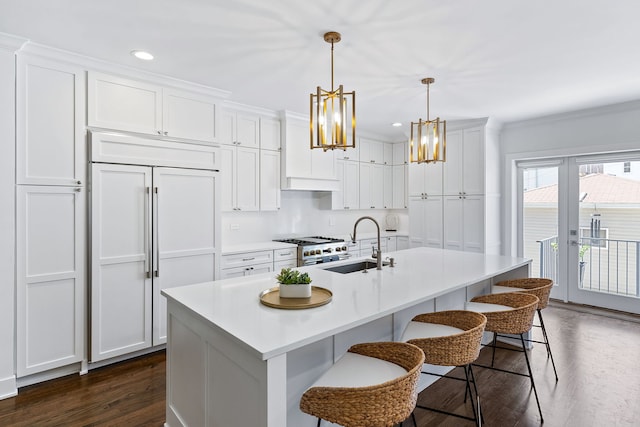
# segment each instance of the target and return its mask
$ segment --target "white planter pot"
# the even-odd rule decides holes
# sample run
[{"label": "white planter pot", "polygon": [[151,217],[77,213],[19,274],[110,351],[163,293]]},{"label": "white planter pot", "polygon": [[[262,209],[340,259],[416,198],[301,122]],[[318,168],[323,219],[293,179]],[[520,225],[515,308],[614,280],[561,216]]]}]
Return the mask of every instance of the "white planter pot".
[{"label": "white planter pot", "polygon": [[280,284],[279,287],[280,297],[287,298],[307,298],[311,297],[311,284],[290,284],[286,285]]}]

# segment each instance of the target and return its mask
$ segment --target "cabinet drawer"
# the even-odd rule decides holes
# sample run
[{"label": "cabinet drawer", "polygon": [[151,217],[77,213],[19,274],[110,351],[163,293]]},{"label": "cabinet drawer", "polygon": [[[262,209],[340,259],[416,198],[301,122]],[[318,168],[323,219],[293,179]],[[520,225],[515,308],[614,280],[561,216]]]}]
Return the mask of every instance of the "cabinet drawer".
[{"label": "cabinet drawer", "polygon": [[295,259],[288,259],[290,260],[286,260],[274,261],[274,272],[280,273],[279,272],[284,268],[293,268],[297,267],[297,260]]},{"label": "cabinet drawer", "polygon": [[276,262],[286,260],[297,259],[297,248],[293,247],[292,248],[278,249],[274,250],[274,262]]},{"label": "cabinet drawer", "polygon": [[273,251],[269,250],[270,251],[261,251],[249,252],[225,255],[221,256],[221,268],[223,269],[247,266],[264,263],[273,263]]}]

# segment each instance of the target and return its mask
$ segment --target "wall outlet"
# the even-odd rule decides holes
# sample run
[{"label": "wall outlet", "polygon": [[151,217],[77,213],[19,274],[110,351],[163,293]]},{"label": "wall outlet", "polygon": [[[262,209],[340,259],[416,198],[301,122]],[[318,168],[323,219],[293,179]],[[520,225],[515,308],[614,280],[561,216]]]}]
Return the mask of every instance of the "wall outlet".
[{"label": "wall outlet", "polygon": [[334,216],[329,216],[329,226],[334,226],[336,225],[336,221]]},{"label": "wall outlet", "polygon": [[233,230],[238,230],[240,229],[240,225],[236,223],[232,223],[234,224],[230,224],[230,229]]}]

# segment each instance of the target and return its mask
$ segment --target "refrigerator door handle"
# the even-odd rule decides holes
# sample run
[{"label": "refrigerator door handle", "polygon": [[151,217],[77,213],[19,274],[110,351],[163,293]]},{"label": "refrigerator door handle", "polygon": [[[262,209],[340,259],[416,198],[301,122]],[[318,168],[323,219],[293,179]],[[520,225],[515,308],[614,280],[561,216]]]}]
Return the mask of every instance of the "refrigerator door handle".
[{"label": "refrigerator door handle", "polygon": [[149,220],[151,214],[150,209],[151,187],[147,186],[145,193],[144,229],[145,237],[145,262],[146,278],[151,278],[151,234]]},{"label": "refrigerator door handle", "polygon": [[160,274],[159,261],[160,257],[159,242],[159,214],[158,210],[159,204],[159,193],[157,185],[154,189],[155,205],[153,210],[154,214],[154,219],[155,227],[154,225],[155,235],[155,254],[154,263],[155,269],[154,276],[159,278]]}]

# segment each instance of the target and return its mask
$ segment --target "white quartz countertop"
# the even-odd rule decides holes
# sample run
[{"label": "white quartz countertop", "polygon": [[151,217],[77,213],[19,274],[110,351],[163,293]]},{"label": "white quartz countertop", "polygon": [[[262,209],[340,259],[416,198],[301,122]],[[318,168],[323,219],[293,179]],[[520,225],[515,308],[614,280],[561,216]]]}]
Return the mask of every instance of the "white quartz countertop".
[{"label": "white quartz countertop", "polygon": [[166,289],[161,292],[169,300],[182,306],[204,320],[255,351],[256,355],[264,360],[336,334],[430,299],[470,285],[529,263],[529,259],[427,248],[422,247],[383,254],[395,258],[396,268],[385,267],[380,271],[374,269],[365,274],[361,272],[343,274],[331,272],[323,269],[353,262],[352,260],[298,268],[309,273],[313,281],[312,285],[332,290],[333,296],[331,303],[316,308],[297,310],[286,310],[268,307],[260,303],[259,294],[264,290],[277,286],[274,273],[263,274]]}]

